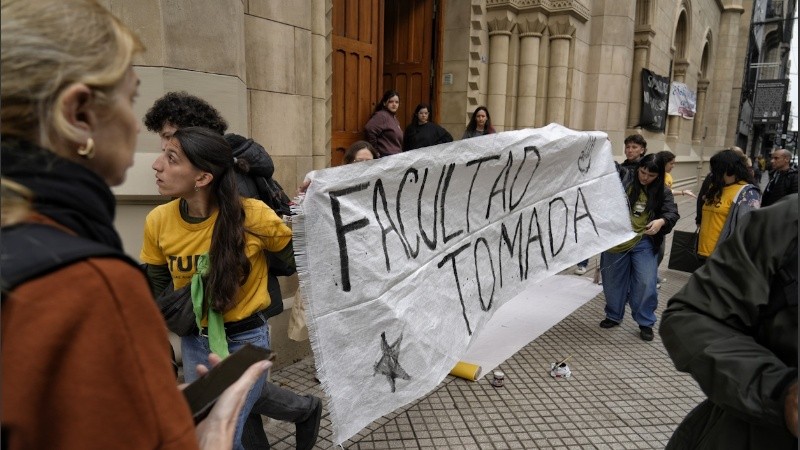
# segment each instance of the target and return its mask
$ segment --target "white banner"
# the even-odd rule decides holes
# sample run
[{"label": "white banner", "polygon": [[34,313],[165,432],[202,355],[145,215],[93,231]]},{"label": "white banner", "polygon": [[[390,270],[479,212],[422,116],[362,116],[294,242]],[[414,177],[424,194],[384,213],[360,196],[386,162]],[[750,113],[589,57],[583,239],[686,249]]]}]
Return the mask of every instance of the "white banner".
[{"label": "white banner", "polygon": [[673,116],[678,115],[685,119],[689,119],[693,118],[696,112],[696,96],[695,92],[691,91],[686,84],[679,82],[672,82],[668,106],[668,114]]},{"label": "white banner", "polygon": [[611,146],[603,132],[578,132],[553,124],[543,128],[504,132],[435,146],[377,160],[316,171],[309,175],[312,181],[293,226],[300,282],[307,299],[308,326],[319,378],[330,399],[329,408],[334,429],[334,442],[340,444],[374,420],[428,393],[448,374],[494,311],[529,285],[633,237],[626,200],[612,158]]}]

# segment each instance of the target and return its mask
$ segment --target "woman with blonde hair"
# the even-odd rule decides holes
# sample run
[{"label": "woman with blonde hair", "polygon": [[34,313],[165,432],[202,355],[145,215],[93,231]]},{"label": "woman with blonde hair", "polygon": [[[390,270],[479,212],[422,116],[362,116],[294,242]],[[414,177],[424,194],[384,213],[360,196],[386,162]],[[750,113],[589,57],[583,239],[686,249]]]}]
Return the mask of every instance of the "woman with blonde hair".
[{"label": "woman with blonde hair", "polygon": [[[140,81],[132,67],[132,58],[144,48],[134,34],[95,0],[2,0],[0,46],[2,151],[1,156],[3,220],[2,258],[3,308],[1,331],[3,447],[11,450],[29,448],[148,448],[232,448],[234,424],[250,387],[270,365],[266,362],[256,364],[220,398],[208,417],[195,428],[188,405],[174,382],[166,329],[138,264],[123,255],[121,239],[114,228],[115,198],[109,187],[122,183],[132,162],[140,125],[132,110]],[[61,245],[45,247],[38,238],[42,233],[89,255],[56,263],[65,254]],[[37,260],[50,270],[14,279],[21,266]]]}]

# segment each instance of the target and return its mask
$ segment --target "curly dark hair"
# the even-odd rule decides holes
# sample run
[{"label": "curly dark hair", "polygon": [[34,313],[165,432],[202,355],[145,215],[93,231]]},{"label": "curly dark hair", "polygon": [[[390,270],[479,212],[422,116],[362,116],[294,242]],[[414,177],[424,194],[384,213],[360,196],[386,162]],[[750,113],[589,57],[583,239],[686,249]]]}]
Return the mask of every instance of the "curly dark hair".
[{"label": "curly dark hair", "polygon": [[724,179],[724,175],[733,176],[736,182],[744,181],[750,184],[756,184],[749,172],[742,154],[740,154],[734,150],[728,149],[717,152],[710,160],[710,165],[711,171],[709,176],[711,177],[711,183],[704,197],[704,203],[709,206],[717,204],[721,199],[723,190],[726,185]]},{"label": "curly dark hair", "polygon": [[198,126],[210,129],[223,136],[228,127],[227,123],[216,109],[203,99],[182,91],[180,92],[170,92],[158,99],[148,111],[144,118],[144,124],[149,131],[158,133],[167,122],[178,128],[184,128],[192,126]]}]

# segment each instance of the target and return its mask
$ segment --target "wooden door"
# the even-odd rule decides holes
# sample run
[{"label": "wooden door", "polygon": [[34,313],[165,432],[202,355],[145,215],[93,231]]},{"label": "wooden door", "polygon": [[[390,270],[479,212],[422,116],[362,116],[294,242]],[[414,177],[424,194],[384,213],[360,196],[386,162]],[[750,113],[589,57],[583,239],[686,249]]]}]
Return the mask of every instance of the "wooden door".
[{"label": "wooden door", "polygon": [[364,138],[363,128],[382,93],[379,76],[381,72],[382,63],[380,51],[383,39],[383,0],[334,0],[332,10],[332,112],[332,139],[331,166],[341,165],[344,152],[353,142]]},{"label": "wooden door", "polygon": [[[384,89],[395,89],[400,95],[401,101],[397,116],[403,129],[409,123],[415,107],[422,102],[432,104],[431,82],[435,33],[434,18],[434,0],[386,0],[384,46],[383,85]],[[439,114],[434,107],[434,114]]]}]

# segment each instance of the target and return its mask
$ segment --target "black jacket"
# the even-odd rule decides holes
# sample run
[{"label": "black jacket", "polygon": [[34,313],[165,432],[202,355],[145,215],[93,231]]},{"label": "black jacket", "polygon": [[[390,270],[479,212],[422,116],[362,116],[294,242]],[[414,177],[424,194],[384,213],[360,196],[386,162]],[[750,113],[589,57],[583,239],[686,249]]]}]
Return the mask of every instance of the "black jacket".
[{"label": "black jacket", "polygon": [[[644,236],[650,238],[653,242],[653,249],[654,253],[658,253],[666,235],[671,232],[680,217],[671,189],[665,185],[663,188],[663,200],[657,204],[650,214],[650,220],[660,219],[664,219],[665,223],[658,233],[652,236]],[[626,194],[629,187],[635,180],[637,169],[633,166],[626,167],[622,164],[618,164],[617,168]]]},{"label": "black jacket", "polygon": [[446,130],[437,124],[430,122],[426,122],[425,124],[419,125],[410,124],[405,130],[403,144],[403,151],[406,151],[454,141],[452,135]]},{"label": "black jacket", "polygon": [[775,203],[778,200],[787,195],[798,192],[798,170],[795,168],[790,168],[785,172],[774,172],[763,193],[761,207],[768,206]]},{"label": "black jacket", "polygon": [[[755,210],[745,216],[730,238],[721,243],[705,264],[695,272],[686,285],[669,302],[662,318],[660,332],[664,344],[677,369],[691,374],[708,398],[687,416],[675,432],[667,447],[671,449],[699,448],[704,449],[797,449],[797,440],[788,432],[784,417],[784,402],[788,387],[797,379],[797,285],[793,285],[794,299],[784,293],[783,301],[777,303],[775,295],[791,291],[781,272],[789,258],[797,258],[798,220],[798,199],[795,193],[774,206]],[[796,262],[793,270],[796,283]]]},{"label": "black jacket", "polygon": [[250,169],[249,174],[243,174],[236,171],[237,179],[237,184],[240,195],[244,197],[261,199],[253,177],[263,177],[268,179],[272,178],[274,171],[274,163],[264,147],[252,140],[236,134],[226,134],[225,139],[232,148],[234,158],[243,158],[248,162]]}]

